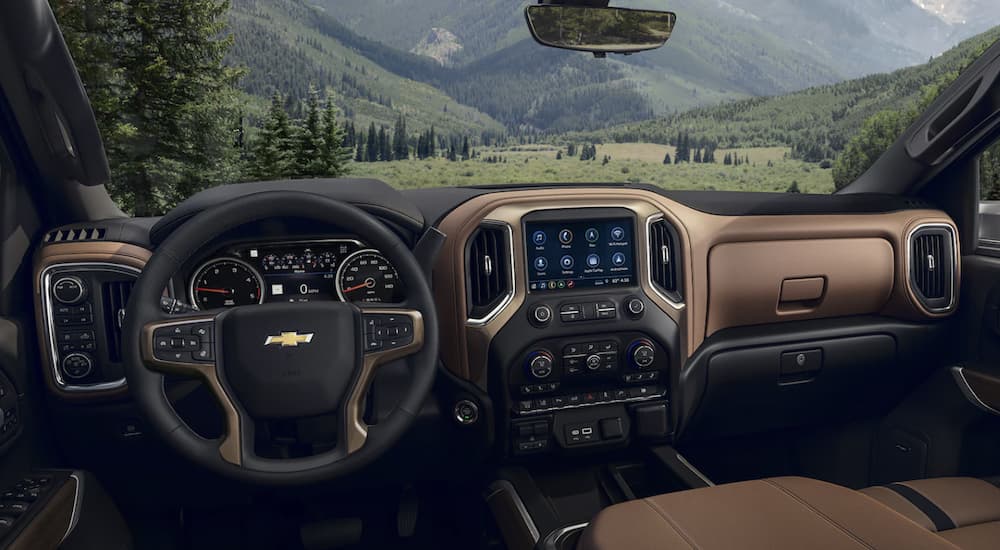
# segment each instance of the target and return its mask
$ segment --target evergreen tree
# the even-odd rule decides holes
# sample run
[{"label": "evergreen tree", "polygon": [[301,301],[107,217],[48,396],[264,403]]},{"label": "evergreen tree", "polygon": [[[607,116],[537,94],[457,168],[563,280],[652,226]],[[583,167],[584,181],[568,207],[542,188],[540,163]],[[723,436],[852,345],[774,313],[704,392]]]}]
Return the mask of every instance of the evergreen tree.
[{"label": "evergreen tree", "polygon": [[567,147],[567,154],[568,156],[573,157],[577,155],[577,145],[574,143],[570,143]]},{"label": "evergreen tree", "polygon": [[297,130],[297,146],[295,152],[295,177],[319,177],[325,175],[327,162],[324,156],[324,133],[321,117],[319,92],[314,86],[310,85],[305,105],[305,116],[301,125]]},{"label": "evergreen tree", "polygon": [[392,160],[392,156],[388,133],[387,134],[385,126],[380,126],[378,133],[377,143],[378,151],[378,160],[380,161],[387,162]]},{"label": "evergreen tree", "polygon": [[463,143],[461,157],[463,161],[470,160],[470,145],[468,137],[465,137]]},{"label": "evergreen tree", "polygon": [[378,161],[379,155],[379,147],[378,134],[374,122],[371,122],[368,133],[365,158],[367,162],[374,162]]},{"label": "evergreen tree", "polygon": [[701,149],[696,149],[694,155],[693,162],[696,163],[702,163],[702,154]]},{"label": "evergreen tree", "polygon": [[349,171],[352,149],[344,144],[351,130],[345,131],[337,122],[338,110],[332,98],[328,96],[323,114],[323,137],[322,156],[324,168],[324,177],[341,177]]},{"label": "evergreen tree", "polygon": [[394,130],[392,147],[393,153],[394,160],[405,160],[409,158],[409,145],[405,118],[400,113]]},{"label": "evergreen tree", "polygon": [[562,151],[561,149],[557,151],[556,160],[562,160],[563,156]]},{"label": "evergreen tree", "polygon": [[435,131],[435,128],[432,124],[430,131],[428,142],[428,157],[432,158],[437,156],[437,139]]},{"label": "evergreen tree", "polygon": [[239,106],[234,87],[243,70],[225,66],[223,60],[233,41],[224,31],[230,2],[223,0],[178,0],[174,2],[135,0],[128,2],[53,2],[64,36],[91,100],[113,170],[109,190],[124,208],[140,216],[159,214],[184,197],[213,184],[235,181],[240,177],[240,153],[233,143],[233,131],[238,126]]},{"label": "evergreen tree", "polygon": [[663,164],[666,165],[670,165],[671,163],[671,157],[669,153],[670,152],[666,153],[664,158],[663,160]]},{"label": "evergreen tree", "polygon": [[260,131],[254,147],[254,160],[251,167],[251,175],[256,179],[263,180],[283,178],[289,175],[294,169],[292,127],[287,113],[284,108],[285,102],[280,93],[275,92],[265,119],[263,127]]},{"label": "evergreen tree", "polygon": [[364,139],[364,133],[362,132],[358,134],[359,138],[357,143],[355,156],[354,158],[355,162],[365,162],[366,160],[365,147],[366,143]]}]

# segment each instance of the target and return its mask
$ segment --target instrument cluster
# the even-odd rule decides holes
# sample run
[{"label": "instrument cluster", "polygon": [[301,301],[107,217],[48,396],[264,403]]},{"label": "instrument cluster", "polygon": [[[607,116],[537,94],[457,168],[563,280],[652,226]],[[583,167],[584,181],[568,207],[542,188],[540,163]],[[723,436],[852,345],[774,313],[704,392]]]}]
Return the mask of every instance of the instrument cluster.
[{"label": "instrument cluster", "polygon": [[272,302],[305,302],[323,300],[335,300],[357,303],[398,303],[404,299],[403,289],[395,268],[379,251],[368,248],[359,241],[351,239],[332,239],[302,242],[248,243],[228,247],[194,269],[189,280],[188,293],[190,301],[197,309],[208,310]]}]

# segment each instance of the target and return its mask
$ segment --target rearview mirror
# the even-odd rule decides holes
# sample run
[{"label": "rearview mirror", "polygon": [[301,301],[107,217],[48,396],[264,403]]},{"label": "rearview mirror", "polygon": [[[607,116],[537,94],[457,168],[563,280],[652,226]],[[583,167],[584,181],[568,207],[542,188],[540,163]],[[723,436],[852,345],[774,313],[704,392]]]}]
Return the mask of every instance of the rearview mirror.
[{"label": "rearview mirror", "polygon": [[606,8],[566,5],[534,5],[526,8],[525,12],[531,34],[538,43],[550,47],[591,52],[599,55],[609,53],[626,54],[659,48],[664,45],[671,35],[677,16],[671,12],[617,8]]}]

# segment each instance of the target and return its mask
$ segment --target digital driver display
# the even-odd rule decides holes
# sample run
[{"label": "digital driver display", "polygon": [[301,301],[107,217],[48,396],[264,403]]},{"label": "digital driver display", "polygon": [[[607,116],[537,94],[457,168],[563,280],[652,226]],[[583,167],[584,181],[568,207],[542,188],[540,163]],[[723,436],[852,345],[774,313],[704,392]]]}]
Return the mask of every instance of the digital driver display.
[{"label": "digital driver display", "polygon": [[632,285],[635,280],[634,235],[633,220],[626,218],[573,221],[542,221],[525,223],[529,291],[550,291]]}]

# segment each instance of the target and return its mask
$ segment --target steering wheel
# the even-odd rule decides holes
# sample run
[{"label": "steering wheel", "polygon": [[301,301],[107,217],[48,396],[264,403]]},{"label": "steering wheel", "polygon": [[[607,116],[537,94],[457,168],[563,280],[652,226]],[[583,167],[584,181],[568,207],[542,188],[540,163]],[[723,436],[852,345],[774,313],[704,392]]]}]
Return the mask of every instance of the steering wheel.
[{"label": "steering wheel", "polygon": [[[158,247],[135,284],[126,312],[123,339],[126,376],[130,392],[155,429],[179,454],[220,474],[248,482],[270,484],[303,484],[347,475],[386,452],[410,426],[432,386],[438,358],[438,326],[432,293],[417,261],[405,244],[381,222],[354,206],[319,195],[304,192],[280,191],[252,194],[202,212],[177,229]],[[211,240],[238,226],[276,216],[336,224],[380,251],[396,268],[407,294],[404,304],[370,307],[339,302],[277,303],[236,307],[217,313],[165,314],[160,306],[161,294],[180,267]],[[337,445],[331,450],[304,458],[275,459],[259,456],[254,447],[255,420],[306,418],[336,412],[339,424]],[[186,425],[168,401],[164,389],[164,374],[199,377],[214,395],[224,412],[226,431],[220,439],[204,439]],[[393,412],[373,425],[366,425],[363,415],[365,397],[378,367],[405,358],[411,370],[412,382]]]}]

